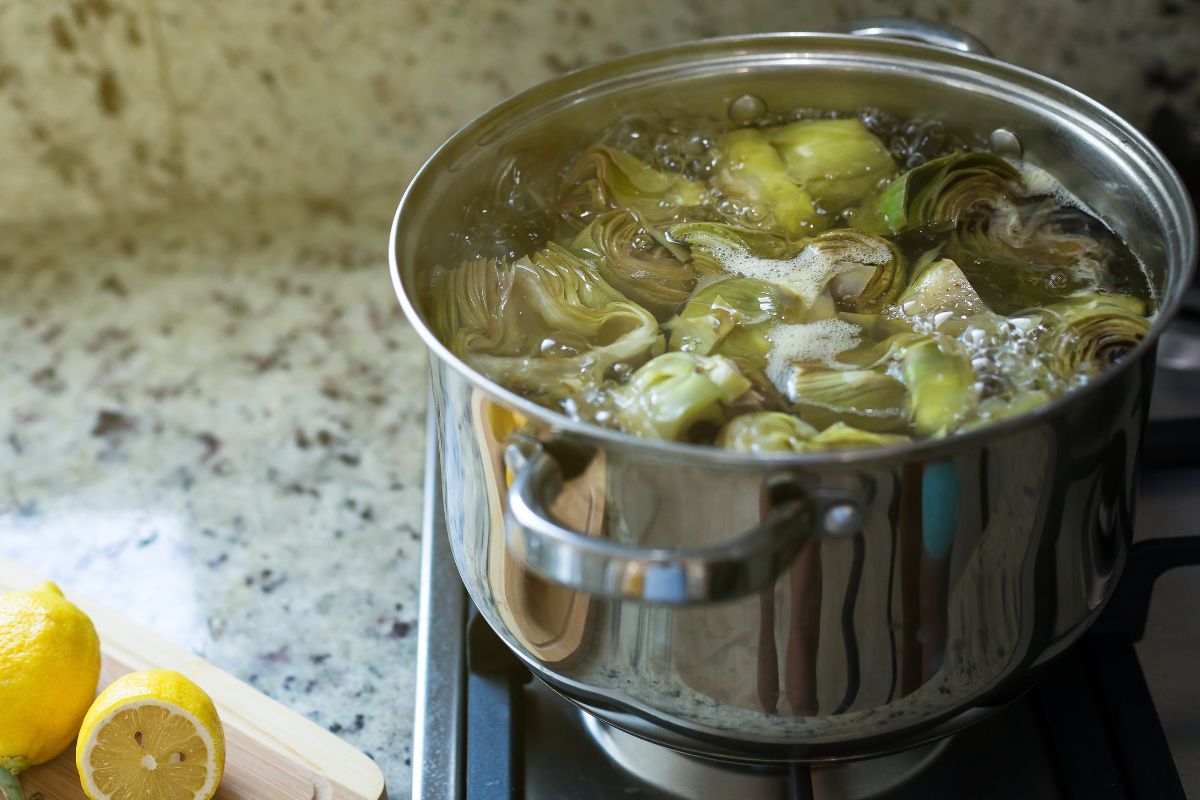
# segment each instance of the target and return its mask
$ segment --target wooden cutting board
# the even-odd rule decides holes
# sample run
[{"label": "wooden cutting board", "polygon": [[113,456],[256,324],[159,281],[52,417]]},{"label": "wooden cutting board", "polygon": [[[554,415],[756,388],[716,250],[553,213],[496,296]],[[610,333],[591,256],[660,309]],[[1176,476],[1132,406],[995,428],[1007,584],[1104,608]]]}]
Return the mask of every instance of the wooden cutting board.
[{"label": "wooden cutting board", "polygon": [[[224,726],[227,743],[225,775],[215,800],[384,800],[386,794],[381,770],[364,754],[321,727],[182,648],[164,640],[99,605],[66,592],[69,598],[93,620],[102,644],[101,689],[124,673],[151,668],[169,668],[187,675],[212,697]],[[73,745],[55,761],[26,771],[21,777],[27,800],[86,800],[75,770]],[[42,580],[13,562],[0,558],[0,591],[31,589]]]}]

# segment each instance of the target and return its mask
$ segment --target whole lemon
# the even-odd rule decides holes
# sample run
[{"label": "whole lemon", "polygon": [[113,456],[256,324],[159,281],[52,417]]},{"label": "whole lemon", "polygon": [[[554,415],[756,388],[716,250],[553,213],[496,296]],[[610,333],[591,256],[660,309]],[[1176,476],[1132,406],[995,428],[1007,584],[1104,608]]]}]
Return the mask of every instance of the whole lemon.
[{"label": "whole lemon", "polygon": [[[51,760],[67,748],[78,733],[82,721],[96,694],[100,670],[100,644],[91,619],[65,598],[57,586],[47,581],[32,591],[0,593],[0,778],[0,791],[16,782],[10,777],[31,766]],[[17,794],[11,788],[4,794]]]}]

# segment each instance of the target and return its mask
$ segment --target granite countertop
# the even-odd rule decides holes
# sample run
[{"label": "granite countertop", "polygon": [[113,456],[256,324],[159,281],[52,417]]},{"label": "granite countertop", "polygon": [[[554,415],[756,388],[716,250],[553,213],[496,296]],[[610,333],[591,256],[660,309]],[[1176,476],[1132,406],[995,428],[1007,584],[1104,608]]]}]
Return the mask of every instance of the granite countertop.
[{"label": "granite countertop", "polygon": [[246,208],[144,221],[126,230],[106,224],[9,228],[0,237],[0,545],[1,553],[193,650],[367,752],[382,767],[393,797],[405,797],[409,785],[426,376],[423,349],[398,310],[385,267],[388,197],[364,202],[365,212],[346,207]]}]

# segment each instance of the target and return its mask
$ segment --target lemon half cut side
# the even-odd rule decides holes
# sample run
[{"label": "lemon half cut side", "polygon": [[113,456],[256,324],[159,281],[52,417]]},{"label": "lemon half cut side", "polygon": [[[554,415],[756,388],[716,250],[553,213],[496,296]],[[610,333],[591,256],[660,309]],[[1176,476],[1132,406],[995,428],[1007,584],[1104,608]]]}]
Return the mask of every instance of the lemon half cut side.
[{"label": "lemon half cut side", "polygon": [[225,750],[223,732],[213,704],[204,692],[178,673],[156,670],[124,676],[102,693],[84,721],[77,748],[77,764],[83,789],[92,800],[209,800],[215,794],[223,772]]}]

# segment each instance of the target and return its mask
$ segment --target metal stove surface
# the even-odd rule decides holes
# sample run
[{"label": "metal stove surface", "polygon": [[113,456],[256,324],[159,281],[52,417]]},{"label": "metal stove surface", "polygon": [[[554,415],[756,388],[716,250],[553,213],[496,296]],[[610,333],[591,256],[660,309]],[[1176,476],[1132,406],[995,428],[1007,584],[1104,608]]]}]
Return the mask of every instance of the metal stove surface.
[{"label": "metal stove surface", "polygon": [[[413,796],[422,800],[577,800],[702,798],[852,800],[946,797],[1104,800],[1108,798],[1184,798],[1183,785],[1200,791],[1200,694],[1194,675],[1200,655],[1200,613],[1200,585],[1193,570],[1176,570],[1157,582],[1144,639],[1135,649],[1128,635],[1095,634],[1049,669],[1036,688],[1006,708],[930,750],[848,765],[756,771],[699,762],[599,725],[546,686],[517,669],[472,669],[468,662],[468,641],[475,658],[504,660],[506,651],[467,600],[453,563],[442,521],[436,443],[431,433],[428,448]],[[1139,500],[1138,539],[1196,534],[1200,511],[1200,344],[1186,330],[1164,349],[1151,417],[1155,425]],[[1166,557],[1198,563],[1200,539],[1190,541],[1194,549]],[[1146,594],[1158,573],[1151,568],[1143,583]]]}]

